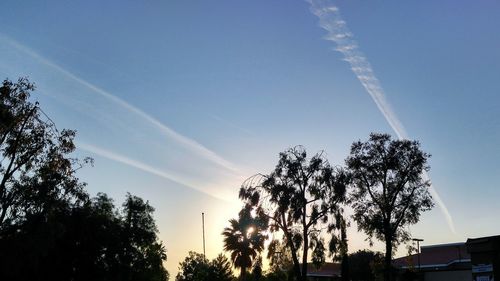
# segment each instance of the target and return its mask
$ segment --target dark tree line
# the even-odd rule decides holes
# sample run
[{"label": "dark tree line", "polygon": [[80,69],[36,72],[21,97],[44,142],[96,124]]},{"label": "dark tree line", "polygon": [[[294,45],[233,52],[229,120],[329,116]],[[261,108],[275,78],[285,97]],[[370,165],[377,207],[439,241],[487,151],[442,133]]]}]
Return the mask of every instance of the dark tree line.
[{"label": "dark tree line", "polygon": [[75,149],[74,143],[75,131],[69,130],[58,131],[54,123],[41,109],[38,104],[29,100],[35,86],[26,79],[22,78],[15,82],[4,80],[0,88],[0,280],[157,280],[168,280],[168,273],[163,266],[167,251],[157,237],[157,230],[153,217],[154,209],[140,198],[128,194],[121,208],[116,208],[112,200],[102,192],[92,199],[85,190],[85,185],[76,176],[76,171],[84,165],[91,163],[91,159],[79,160],[71,156]]}]

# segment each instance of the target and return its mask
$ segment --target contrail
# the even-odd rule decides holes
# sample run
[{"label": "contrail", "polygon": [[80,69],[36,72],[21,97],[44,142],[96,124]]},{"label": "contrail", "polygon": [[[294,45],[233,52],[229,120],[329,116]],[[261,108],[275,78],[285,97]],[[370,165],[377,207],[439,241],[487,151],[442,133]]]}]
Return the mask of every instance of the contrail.
[{"label": "contrail", "polygon": [[207,148],[201,144],[191,139],[180,134],[163,124],[158,120],[143,111],[121,99],[102,89],[86,81],[39,54],[33,50],[4,35],[0,34],[0,39],[2,39],[17,49],[27,54],[41,63],[54,69],[61,73],[67,77],[84,86],[96,93],[108,99],[131,112],[137,115],[156,127],[165,135],[171,138],[180,144],[201,156],[233,172],[237,172],[238,170],[234,164],[221,157],[213,151]]},{"label": "contrail", "polygon": [[[325,39],[336,43],[337,48],[335,49],[344,55],[344,60],[350,64],[352,70],[360,82],[371,97],[384,117],[400,140],[409,138],[403,125],[386,99],[384,91],[372,68],[365,55],[361,52],[357,43],[354,39],[352,34],[348,28],[346,23],[342,18],[338,8],[327,0],[306,0],[311,4],[310,11],[319,18],[319,24],[327,33]],[[433,186],[431,184],[430,191],[444,215],[451,231],[456,234],[452,217],[443,201]],[[430,181],[429,175],[425,171],[423,174],[424,180]]]},{"label": "contrail", "polygon": [[187,181],[177,176],[164,171],[160,170],[142,162],[132,159],[120,154],[116,153],[94,145],[78,142],[78,148],[100,156],[135,168],[169,180],[188,187],[201,192],[215,198],[222,200],[227,201],[227,199],[218,196],[214,193],[204,190],[200,188],[195,184]]}]

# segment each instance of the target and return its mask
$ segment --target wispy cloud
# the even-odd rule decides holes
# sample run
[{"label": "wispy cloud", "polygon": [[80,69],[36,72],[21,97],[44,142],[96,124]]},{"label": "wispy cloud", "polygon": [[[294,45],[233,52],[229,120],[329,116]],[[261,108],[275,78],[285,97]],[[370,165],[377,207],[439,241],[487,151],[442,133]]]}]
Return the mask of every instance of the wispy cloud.
[{"label": "wispy cloud", "polygon": [[227,201],[229,199],[224,197],[218,195],[218,194],[206,189],[200,188],[201,185],[190,181],[176,175],[163,170],[159,169],[147,164],[137,160],[133,159],[121,154],[114,152],[110,150],[90,144],[79,142],[78,147],[83,150],[102,157],[133,167],[146,172],[163,178],[196,190],[218,199]]},{"label": "wispy cloud", "polygon": [[57,71],[63,75],[77,83],[86,87],[93,92],[109,100],[153,125],[159,129],[164,135],[195,153],[211,161],[216,164],[229,170],[235,172],[238,170],[236,165],[225,159],[206,147],[192,139],[180,134],[162,123],[150,115],[112,94],[77,76],[62,67],[39,54],[33,50],[6,36],[0,34],[0,40],[4,41],[18,50],[23,52],[45,65]]},{"label": "wispy cloud", "polygon": [[[387,100],[383,89],[379,81],[375,75],[371,65],[364,54],[360,50],[358,43],[355,41],[352,33],[348,28],[337,7],[327,0],[309,0],[311,12],[319,18],[319,24],[327,33],[324,39],[336,43],[336,50],[344,55],[344,60],[349,63],[351,69],[365,89],[374,101],[380,111],[399,139],[408,139],[408,135],[402,123],[395,113]],[[443,201],[433,186],[431,184],[430,191],[444,215],[451,231],[455,234],[455,229],[452,217]],[[428,174],[424,172],[424,179],[431,181]]]}]

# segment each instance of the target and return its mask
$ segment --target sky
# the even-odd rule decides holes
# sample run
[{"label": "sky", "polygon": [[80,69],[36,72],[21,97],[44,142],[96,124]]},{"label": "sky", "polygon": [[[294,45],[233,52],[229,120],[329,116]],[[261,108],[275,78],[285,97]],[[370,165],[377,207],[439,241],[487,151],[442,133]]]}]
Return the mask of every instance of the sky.
[{"label": "sky", "polygon": [[[491,0],[479,1],[318,1],[259,1],[23,1],[5,0],[0,3],[0,79],[27,76],[38,86],[34,98],[59,127],[77,129],[77,156],[93,156],[96,165],[81,170],[78,178],[88,183],[89,193],[106,192],[120,205],[128,192],[144,198],[154,207],[160,237],[168,251],[167,269],[175,276],[179,263],[191,249],[202,253],[201,212],[205,213],[207,256],[212,258],[222,251],[221,232],[242,205],[236,195],[242,182],[254,173],[269,173],[277,162],[279,152],[296,145],[304,145],[310,154],[324,150],[332,164],[342,166],[353,141],[366,140],[371,131],[389,133],[395,136],[419,140],[424,150],[432,155],[428,177],[432,180],[435,198],[441,199],[433,210],[424,214],[418,224],[408,227],[413,236],[424,239],[423,245],[464,241],[468,238],[500,234],[498,221],[500,190],[498,184],[500,149],[500,31],[500,2]],[[354,221],[349,232],[350,251],[369,247],[362,233],[358,233]],[[373,249],[383,250],[377,242]],[[402,247],[397,255],[406,254]]]}]

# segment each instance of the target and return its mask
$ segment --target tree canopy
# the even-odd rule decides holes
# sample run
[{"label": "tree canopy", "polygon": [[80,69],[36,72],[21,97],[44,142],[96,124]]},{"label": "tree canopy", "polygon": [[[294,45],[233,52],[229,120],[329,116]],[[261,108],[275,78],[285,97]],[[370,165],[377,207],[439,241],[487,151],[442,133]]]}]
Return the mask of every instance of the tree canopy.
[{"label": "tree canopy", "polygon": [[91,159],[79,160],[71,156],[75,149],[73,142],[76,132],[72,130],[58,130],[55,124],[42,110],[38,104],[30,101],[30,96],[35,87],[24,77],[15,82],[4,80],[0,89],[0,153],[2,157],[0,164],[0,280],[95,280],[168,281],[168,273],[163,266],[166,256],[166,250],[157,236],[158,232],[153,217],[154,209],[140,198],[128,194],[126,200],[121,209],[116,208],[110,198],[101,192],[93,199],[85,190],[85,185],[77,178],[76,172]]},{"label": "tree canopy", "polygon": [[[87,199],[87,195],[83,190],[85,184],[78,181],[75,172],[83,163],[69,156],[75,149],[74,143],[75,131],[71,130],[58,131],[54,123],[43,113],[38,104],[30,101],[30,94],[36,87],[26,79],[22,78],[15,83],[9,80],[4,80],[0,89],[0,153],[2,157],[0,164],[0,229],[10,224],[18,223],[28,216],[47,212],[55,205],[67,202],[77,203]],[[85,158],[83,162],[87,162],[90,160]]]},{"label": "tree canopy", "polygon": [[351,280],[356,281],[375,281],[377,273],[377,265],[383,261],[383,256],[381,253],[368,250],[359,250],[359,251],[349,254],[349,268]]},{"label": "tree canopy", "polygon": [[393,247],[404,241],[408,240],[410,235],[404,226],[417,223],[422,212],[430,210],[433,206],[433,201],[429,191],[430,183],[423,177],[423,173],[429,170],[427,162],[430,155],[421,150],[419,142],[407,140],[392,140],[390,135],[372,133],[366,142],[357,141],[352,144],[350,155],[345,161],[352,180],[351,206],[354,210],[354,219],[357,223],[359,229],[364,231],[370,239],[375,238],[384,241],[386,245],[385,262],[385,280],[389,280]]},{"label": "tree canopy", "polygon": [[202,254],[190,251],[187,257],[179,264],[179,271],[176,277],[176,281],[230,281],[235,280],[231,270],[231,266],[230,262],[223,254],[219,254],[216,258],[210,261]]},{"label": "tree canopy", "polygon": [[224,250],[230,253],[232,262],[235,268],[240,269],[240,274],[241,280],[245,278],[248,269],[254,264],[264,247],[264,243],[268,236],[263,233],[268,227],[268,218],[261,216],[256,216],[252,215],[252,209],[247,206],[240,211],[238,219],[233,219],[229,220],[230,226],[225,228],[223,232],[222,231],[224,246]]},{"label": "tree canopy", "polygon": [[[245,181],[240,190],[239,196],[247,205],[252,207],[259,216],[268,217],[271,232],[282,232],[284,236],[284,241],[291,253],[294,273],[298,280],[306,280],[308,259],[310,255],[309,250],[312,250],[313,261],[320,263],[325,262],[325,253],[326,247],[321,234],[325,227],[330,233],[332,238],[328,248],[332,251],[336,251],[339,244],[339,238],[334,234],[334,230],[339,229],[343,210],[341,205],[345,202],[347,176],[342,169],[332,167],[322,153],[318,153],[309,159],[304,148],[299,146],[280,153],[278,163],[273,171],[268,175],[259,174]],[[303,261],[298,261],[300,255]]]}]

